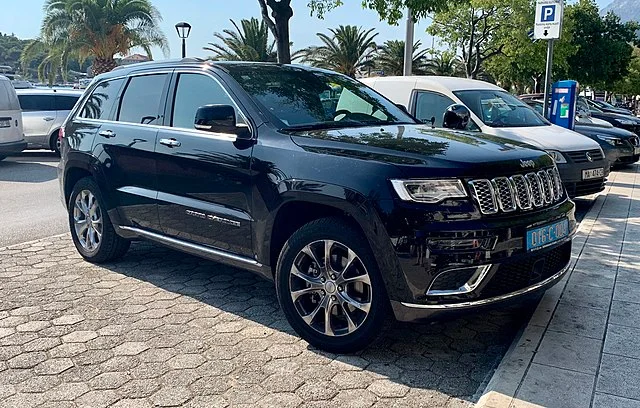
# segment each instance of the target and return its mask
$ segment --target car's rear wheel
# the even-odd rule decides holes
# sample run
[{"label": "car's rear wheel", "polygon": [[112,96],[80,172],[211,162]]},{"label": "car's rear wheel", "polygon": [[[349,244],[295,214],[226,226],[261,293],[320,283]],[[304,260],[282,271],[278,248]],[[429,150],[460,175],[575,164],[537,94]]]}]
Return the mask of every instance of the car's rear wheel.
[{"label": "car's rear wheel", "polygon": [[78,181],[74,187],[70,197],[68,208],[70,229],[74,244],[82,257],[91,262],[98,263],[115,260],[123,256],[127,251],[131,242],[117,235],[107,213],[100,189],[92,178],[87,177]]},{"label": "car's rear wheel", "polygon": [[59,138],[59,130],[57,130],[52,133],[50,137],[49,144],[51,150],[56,153],[57,156],[60,156],[61,141]]},{"label": "car's rear wheel", "polygon": [[299,335],[315,347],[333,352],[354,352],[367,346],[379,333],[384,321],[388,303],[386,292],[377,264],[365,237],[355,229],[339,218],[324,218],[306,224],[292,235],[281,251],[276,270],[276,286],[279,302],[290,324]]}]

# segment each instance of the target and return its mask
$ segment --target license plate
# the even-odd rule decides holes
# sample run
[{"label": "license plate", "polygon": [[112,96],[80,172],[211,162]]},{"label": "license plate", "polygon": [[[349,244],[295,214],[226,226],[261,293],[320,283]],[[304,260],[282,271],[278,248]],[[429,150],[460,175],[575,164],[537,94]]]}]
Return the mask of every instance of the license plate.
[{"label": "license plate", "polygon": [[640,147],[635,147],[634,150],[634,155],[636,155],[640,154]]},{"label": "license plate", "polygon": [[7,128],[11,126],[11,121],[9,120],[0,120],[0,128]]},{"label": "license plate", "polygon": [[563,220],[537,228],[527,230],[526,235],[526,245],[527,251],[531,251],[543,248],[548,246],[559,240],[563,239],[569,235],[569,223],[567,219],[563,219]]},{"label": "license plate", "polygon": [[604,168],[594,168],[596,169],[591,169],[583,170],[582,173],[582,179],[585,180],[593,179],[598,178],[603,178],[604,176]]}]

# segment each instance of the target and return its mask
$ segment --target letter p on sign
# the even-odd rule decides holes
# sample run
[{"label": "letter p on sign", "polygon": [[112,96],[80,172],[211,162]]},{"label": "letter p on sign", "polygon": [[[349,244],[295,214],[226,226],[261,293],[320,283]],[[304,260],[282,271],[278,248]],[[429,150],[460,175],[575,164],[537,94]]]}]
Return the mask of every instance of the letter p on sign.
[{"label": "letter p on sign", "polygon": [[544,6],[542,7],[542,11],[541,22],[553,22],[555,19],[555,14],[556,6],[554,5],[547,5],[549,6]]}]

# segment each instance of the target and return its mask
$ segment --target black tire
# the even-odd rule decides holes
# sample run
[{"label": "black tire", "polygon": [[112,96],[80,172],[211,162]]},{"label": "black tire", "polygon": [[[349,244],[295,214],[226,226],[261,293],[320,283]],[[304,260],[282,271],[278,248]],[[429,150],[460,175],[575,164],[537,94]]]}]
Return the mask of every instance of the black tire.
[{"label": "black tire", "polygon": [[[306,224],[294,233],[285,244],[279,256],[275,278],[277,295],[281,307],[292,328],[307,342],[320,349],[337,353],[351,353],[362,349],[369,345],[381,331],[389,303],[385,287],[376,261],[365,237],[345,220],[337,217],[319,219]],[[370,285],[367,291],[370,295],[368,312],[354,331],[335,336],[326,335],[304,321],[292,297],[291,291],[292,267],[307,245],[323,240],[337,241],[338,251],[346,246],[356,254],[369,277]],[[329,296],[329,292],[338,295],[338,304],[342,299],[334,287],[322,291],[322,295],[315,293],[309,296],[316,296],[316,306],[325,297],[335,300],[337,296]],[[345,303],[340,309],[330,304],[328,310],[339,312],[346,313]],[[340,293],[346,295],[348,284],[339,286]],[[345,276],[348,271],[344,268]]]},{"label": "black tire", "polygon": [[[122,257],[128,250],[130,246],[130,241],[117,235],[108,215],[101,192],[96,182],[91,177],[85,177],[78,181],[73,188],[69,201],[68,210],[68,215],[70,230],[74,244],[82,257],[86,260],[93,263],[101,263],[116,260]],[[92,249],[88,249],[83,246],[76,230],[76,225],[74,217],[75,204],[79,194],[84,191],[92,193],[98,204],[98,210],[100,214],[102,231],[102,235],[96,248]]]},{"label": "black tire", "polygon": [[49,141],[50,148],[59,158],[61,155],[58,142],[58,140],[59,130],[55,130],[51,135]]}]

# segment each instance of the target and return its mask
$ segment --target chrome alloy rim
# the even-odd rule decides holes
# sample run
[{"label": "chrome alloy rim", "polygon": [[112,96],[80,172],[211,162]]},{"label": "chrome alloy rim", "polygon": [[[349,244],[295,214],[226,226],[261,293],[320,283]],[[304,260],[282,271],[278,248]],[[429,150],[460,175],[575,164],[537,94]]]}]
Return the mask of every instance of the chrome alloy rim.
[{"label": "chrome alloy rim", "polygon": [[76,197],[74,205],[73,215],[75,231],[81,246],[88,251],[94,251],[98,249],[101,243],[101,239],[103,231],[102,213],[100,207],[96,198],[90,190],[82,190]]},{"label": "chrome alloy rim", "polygon": [[295,257],[290,274],[290,288],[291,298],[298,313],[305,322],[316,331],[328,336],[342,336],[355,332],[363,323],[369,314],[372,298],[372,290],[370,278],[365,266],[356,253],[345,245],[333,240],[319,240],[306,245]]}]

